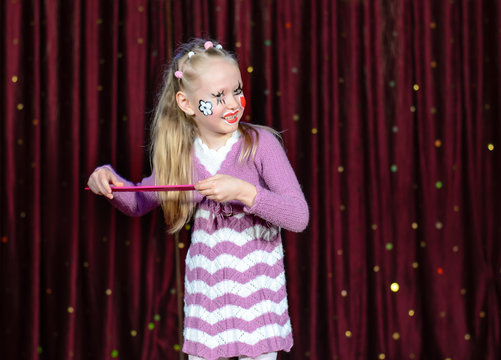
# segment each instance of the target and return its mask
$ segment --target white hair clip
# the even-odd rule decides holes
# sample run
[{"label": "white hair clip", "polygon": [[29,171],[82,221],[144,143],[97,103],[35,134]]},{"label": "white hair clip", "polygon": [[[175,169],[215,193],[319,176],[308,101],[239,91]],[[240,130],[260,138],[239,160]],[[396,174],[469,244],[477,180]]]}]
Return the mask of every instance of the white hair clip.
[{"label": "white hair clip", "polygon": [[196,54],[192,51],[191,51],[189,52],[188,53],[188,58],[190,58]]},{"label": "white hair clip", "polygon": [[217,48],[215,49],[222,50],[223,48],[221,44],[217,44],[215,47]]}]

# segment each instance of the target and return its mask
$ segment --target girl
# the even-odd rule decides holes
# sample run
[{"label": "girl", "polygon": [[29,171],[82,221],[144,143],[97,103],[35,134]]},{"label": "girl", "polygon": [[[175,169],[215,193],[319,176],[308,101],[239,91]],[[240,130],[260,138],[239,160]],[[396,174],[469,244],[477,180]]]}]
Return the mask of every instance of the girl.
[{"label": "girl", "polygon": [[195,184],[196,191],[142,192],[112,192],[111,186],[135,185],[122,178],[108,165],[96,169],[89,178],[88,185],[94,193],[106,196],[121,211],[132,216],[140,216],[160,204],[171,233],[179,230],[194,216],[191,244],[186,257],[185,296],[184,304],[185,320],[183,351],[192,359],[212,360],[233,357],[263,359],[275,359],[279,350],[289,351],[292,346],[292,332],[288,311],[280,228],[298,232],[304,230],[308,221],[308,209],[304,196],[275,131],[265,127],[240,123],[246,103],[242,89],[243,83],[236,59],[217,43],[196,39],[179,47],[166,75],[165,84],[157,106],[151,133],[152,174],[136,185]]}]

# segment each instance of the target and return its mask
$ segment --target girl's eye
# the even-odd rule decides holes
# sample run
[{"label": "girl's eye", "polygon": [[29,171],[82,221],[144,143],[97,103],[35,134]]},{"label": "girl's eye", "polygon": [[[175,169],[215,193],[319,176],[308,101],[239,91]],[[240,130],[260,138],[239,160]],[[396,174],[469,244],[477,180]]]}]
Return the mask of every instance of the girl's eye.
[{"label": "girl's eye", "polygon": [[217,105],[221,104],[221,103],[225,104],[224,94],[224,90],[220,92],[219,92],[216,94],[210,94],[215,97],[217,101],[216,104]]},{"label": "girl's eye", "polygon": [[240,81],[238,86],[237,89],[234,90],[234,94],[236,95],[240,95],[242,92],[242,88],[240,83]]}]

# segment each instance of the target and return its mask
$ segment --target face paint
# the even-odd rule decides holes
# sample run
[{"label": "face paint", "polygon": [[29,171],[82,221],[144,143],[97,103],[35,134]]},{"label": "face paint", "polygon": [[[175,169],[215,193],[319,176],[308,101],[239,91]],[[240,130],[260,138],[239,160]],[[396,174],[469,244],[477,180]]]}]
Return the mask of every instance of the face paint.
[{"label": "face paint", "polygon": [[216,93],[218,94],[212,94],[211,92],[211,95],[215,97],[217,101],[216,106],[220,104],[226,104],[226,102],[224,98],[224,89],[223,91]]},{"label": "face paint", "polygon": [[209,101],[207,101],[199,100],[199,110],[206,116],[212,115],[213,114],[212,110],[213,106],[211,102]]},{"label": "face paint", "polygon": [[244,108],[246,107],[246,100],[244,96],[242,95],[240,98],[240,103],[243,109]]},{"label": "face paint", "polygon": [[225,120],[228,124],[234,124],[238,119],[238,115],[239,111],[238,109],[234,111],[229,111],[225,113],[224,114],[223,116]]}]

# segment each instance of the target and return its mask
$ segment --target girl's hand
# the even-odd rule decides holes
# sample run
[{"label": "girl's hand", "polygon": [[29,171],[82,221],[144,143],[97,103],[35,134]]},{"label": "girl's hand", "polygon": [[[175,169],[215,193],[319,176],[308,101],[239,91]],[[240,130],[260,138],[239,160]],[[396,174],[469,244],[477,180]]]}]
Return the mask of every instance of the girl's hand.
[{"label": "girl's hand", "polygon": [[250,183],[240,179],[227,175],[218,174],[216,175],[200,181],[195,185],[195,189],[205,196],[209,199],[219,202],[227,202],[233,200],[238,200],[250,208],[254,203],[257,192],[256,187]]},{"label": "girl's hand", "polygon": [[89,178],[87,185],[91,190],[94,194],[105,196],[110,199],[114,199],[110,185],[111,184],[114,186],[124,186],[123,182],[119,181],[115,174],[109,169],[105,167],[100,167],[93,172]]}]

